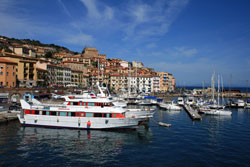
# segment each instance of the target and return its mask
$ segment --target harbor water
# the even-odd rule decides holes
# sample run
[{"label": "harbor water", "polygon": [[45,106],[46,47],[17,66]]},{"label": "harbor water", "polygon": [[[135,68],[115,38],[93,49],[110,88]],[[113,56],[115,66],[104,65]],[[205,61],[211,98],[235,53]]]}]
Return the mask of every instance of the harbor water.
[{"label": "harbor water", "polygon": [[[148,127],[141,127],[133,131],[105,131],[93,130],[89,131],[83,130],[57,129],[53,129],[33,127],[21,127],[18,121],[9,122],[8,124],[1,124],[0,129],[0,166],[37,166],[106,166],[110,167],[115,166],[128,166],[132,167],[145,166],[169,167],[174,166],[190,166],[215,167],[233,166],[248,167],[250,162],[250,110],[240,109],[232,109],[232,116],[212,116],[202,115],[202,121],[192,121],[184,110],[180,111],[170,111],[157,109],[153,119],[149,121]],[[157,124],[158,121],[172,124],[171,128],[162,127]]]}]

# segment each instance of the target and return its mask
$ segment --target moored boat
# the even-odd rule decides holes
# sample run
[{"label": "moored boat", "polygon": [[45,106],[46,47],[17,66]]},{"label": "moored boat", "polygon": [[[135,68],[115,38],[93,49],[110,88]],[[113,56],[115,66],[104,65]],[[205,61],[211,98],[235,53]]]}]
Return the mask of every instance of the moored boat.
[{"label": "moored boat", "polygon": [[169,110],[181,110],[182,108],[176,104],[172,101],[172,102],[159,103],[159,106],[162,108]]},{"label": "moored boat", "polygon": [[178,105],[184,106],[184,101],[183,97],[178,97],[177,102]]},{"label": "moored boat", "polygon": [[246,109],[250,109],[250,99],[248,99],[245,106]]},{"label": "moored boat", "polygon": [[[43,104],[36,100],[33,101],[33,104],[30,104],[23,100],[20,100],[22,108],[22,112],[18,116],[20,123],[24,126],[40,126],[51,127],[64,128],[87,129],[110,129],[135,128],[143,122],[148,120],[149,118],[153,116],[153,112],[149,110],[148,112],[145,111],[138,114],[138,109],[136,112],[127,110],[121,107],[115,107],[111,102],[107,103],[103,103],[103,105],[97,102],[93,103],[89,102],[79,102],[81,101],[70,102],[69,101],[67,105],[63,104],[59,105],[53,104]],[[101,105],[98,108],[97,105]]]},{"label": "moored boat", "polygon": [[201,111],[205,114],[212,115],[232,115],[232,112],[228,110],[218,109],[207,109],[209,110],[205,110]]}]

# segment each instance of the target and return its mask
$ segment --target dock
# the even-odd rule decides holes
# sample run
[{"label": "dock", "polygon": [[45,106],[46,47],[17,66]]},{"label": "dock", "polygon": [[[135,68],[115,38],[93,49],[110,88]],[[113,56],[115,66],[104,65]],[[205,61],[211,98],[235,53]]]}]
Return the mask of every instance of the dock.
[{"label": "dock", "polygon": [[188,114],[191,118],[193,120],[200,120],[203,118],[197,113],[199,112],[194,109],[189,105],[186,105],[185,103],[184,108]]},{"label": "dock", "polygon": [[18,119],[17,114],[18,113],[14,113],[5,111],[6,112],[0,112],[0,123],[3,123],[8,122],[13,120],[17,120]]}]

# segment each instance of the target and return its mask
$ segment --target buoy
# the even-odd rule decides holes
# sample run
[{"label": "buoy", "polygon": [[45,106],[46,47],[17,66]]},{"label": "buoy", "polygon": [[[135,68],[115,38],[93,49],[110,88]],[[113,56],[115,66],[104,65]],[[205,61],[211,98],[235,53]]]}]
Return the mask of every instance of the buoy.
[{"label": "buoy", "polygon": [[91,122],[89,120],[87,123],[88,128],[89,127],[91,126]]}]

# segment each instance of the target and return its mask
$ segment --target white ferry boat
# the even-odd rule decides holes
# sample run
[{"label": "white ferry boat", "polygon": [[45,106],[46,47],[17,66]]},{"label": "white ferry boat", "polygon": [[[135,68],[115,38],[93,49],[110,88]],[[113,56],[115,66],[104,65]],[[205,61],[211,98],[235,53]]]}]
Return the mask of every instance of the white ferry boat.
[{"label": "white ferry boat", "polygon": [[[79,99],[75,99],[75,101],[65,102],[68,104],[63,104],[59,105],[55,104],[43,104],[33,98],[32,104],[27,103],[25,100],[20,100],[22,108],[21,114],[17,115],[22,126],[41,126],[50,127],[65,128],[88,129],[102,129],[125,128],[135,128],[142,123],[146,121],[151,117],[153,117],[153,111],[141,112],[138,115],[138,110],[134,111],[130,111],[123,108],[114,106],[111,102],[106,99],[100,100],[102,99],[89,99],[85,101],[79,101]],[[90,101],[93,100],[93,102]]]}]

